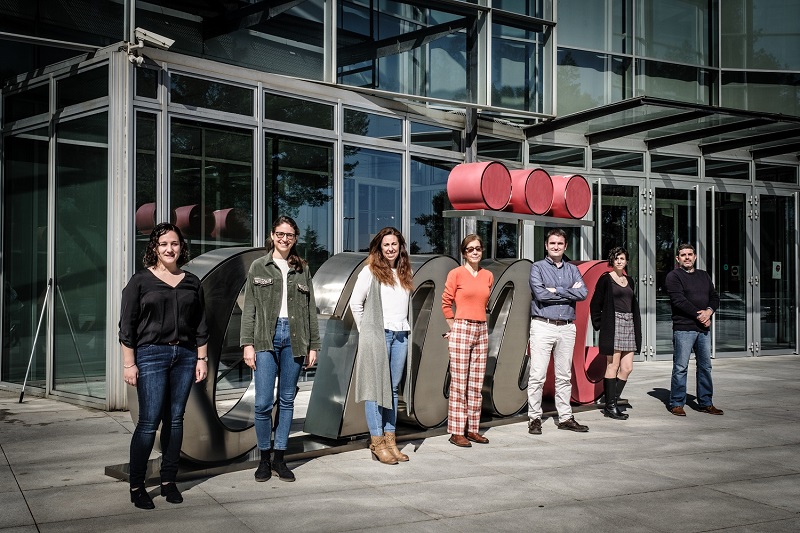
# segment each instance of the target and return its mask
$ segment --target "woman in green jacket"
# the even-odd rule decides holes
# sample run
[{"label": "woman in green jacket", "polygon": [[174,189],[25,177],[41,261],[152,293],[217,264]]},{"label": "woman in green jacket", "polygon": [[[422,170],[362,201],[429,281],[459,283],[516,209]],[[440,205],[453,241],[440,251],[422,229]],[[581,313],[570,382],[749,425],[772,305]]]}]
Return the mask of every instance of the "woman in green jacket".
[{"label": "woman in green jacket", "polygon": [[[293,218],[281,216],[273,223],[266,256],[254,261],[250,268],[246,285],[240,337],[240,344],[243,348],[245,363],[253,369],[255,386],[255,428],[261,459],[255,474],[255,481],[267,481],[274,472],[282,481],[295,481],[295,476],[287,467],[284,459],[293,413],[297,383],[304,363],[307,369],[315,364],[320,344],[315,300],[311,275],[307,265],[295,250],[299,229]],[[276,414],[274,446],[275,452],[271,459],[272,412],[276,377],[278,381],[278,410]]]}]

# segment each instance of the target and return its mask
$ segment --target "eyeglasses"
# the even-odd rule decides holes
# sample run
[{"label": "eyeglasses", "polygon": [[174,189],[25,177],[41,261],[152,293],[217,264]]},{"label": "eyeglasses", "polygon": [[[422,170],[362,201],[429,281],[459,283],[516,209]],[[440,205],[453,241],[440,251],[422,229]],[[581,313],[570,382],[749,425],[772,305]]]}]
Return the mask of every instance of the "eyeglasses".
[{"label": "eyeglasses", "polygon": [[467,253],[480,252],[478,253],[482,252],[482,247],[478,246],[476,246],[466,247],[465,252]]},{"label": "eyeglasses", "polygon": [[297,235],[293,233],[277,232],[272,233],[274,234],[277,239],[285,239],[283,238],[290,240],[294,239]]}]

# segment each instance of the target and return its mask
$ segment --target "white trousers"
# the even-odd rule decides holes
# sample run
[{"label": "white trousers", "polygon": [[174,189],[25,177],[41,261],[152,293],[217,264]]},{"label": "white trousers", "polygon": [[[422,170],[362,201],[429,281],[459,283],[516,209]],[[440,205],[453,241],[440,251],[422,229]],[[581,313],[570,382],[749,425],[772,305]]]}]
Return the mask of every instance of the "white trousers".
[{"label": "white trousers", "polygon": [[529,347],[530,351],[530,371],[528,385],[528,415],[530,420],[542,417],[542,393],[551,354],[554,359],[555,381],[555,404],[559,417],[559,422],[564,422],[573,416],[570,403],[571,391],[571,377],[573,353],[576,335],[576,328],[574,323],[559,326],[541,321],[532,319],[530,323]]}]

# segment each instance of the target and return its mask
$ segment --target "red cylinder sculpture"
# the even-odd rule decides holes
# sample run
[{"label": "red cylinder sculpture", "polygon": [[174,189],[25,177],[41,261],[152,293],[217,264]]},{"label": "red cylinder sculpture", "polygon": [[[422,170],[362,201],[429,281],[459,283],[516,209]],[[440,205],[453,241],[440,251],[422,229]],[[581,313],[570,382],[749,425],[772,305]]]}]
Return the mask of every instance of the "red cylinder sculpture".
[{"label": "red cylinder sculpture", "polygon": [[195,238],[198,237],[205,237],[209,235],[214,227],[214,215],[210,210],[201,208],[199,204],[192,204],[175,208],[175,225],[180,228],[185,237]]},{"label": "red cylinder sculpture", "polygon": [[135,225],[138,232],[144,235],[149,235],[156,225],[155,215],[156,209],[156,204],[153,202],[141,204],[135,213]]},{"label": "red cylinder sculpture", "polygon": [[553,183],[549,173],[542,169],[511,170],[512,190],[509,204],[504,210],[524,214],[543,215],[549,211],[553,203]]},{"label": "red cylinder sculpture", "polygon": [[233,208],[227,208],[213,211],[215,225],[211,235],[212,238],[239,238],[246,235],[246,230],[240,222],[237,210]]},{"label": "red cylinder sculpture", "polygon": [[448,196],[453,207],[461,210],[478,209],[501,210],[508,204],[511,196],[512,188],[511,176],[508,170],[501,162],[482,162],[460,164],[454,167],[449,174],[447,185]]},{"label": "red cylinder sculpture", "polygon": [[553,188],[553,201],[550,216],[564,218],[581,219],[587,214],[591,204],[591,190],[586,180],[582,175],[577,175],[557,176],[552,176]]}]

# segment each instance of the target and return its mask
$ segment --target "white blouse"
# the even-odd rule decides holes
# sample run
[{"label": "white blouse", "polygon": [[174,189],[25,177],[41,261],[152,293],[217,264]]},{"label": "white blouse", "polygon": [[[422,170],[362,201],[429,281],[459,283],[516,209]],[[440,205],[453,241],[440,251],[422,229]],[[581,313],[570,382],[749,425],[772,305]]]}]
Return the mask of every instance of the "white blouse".
[{"label": "white blouse", "polygon": [[[381,294],[384,329],[392,331],[410,331],[410,326],[408,320],[408,312],[410,293],[400,284],[396,269],[392,269],[395,281],[394,285],[389,286],[381,284]],[[364,311],[364,304],[374,277],[369,266],[365,266],[359,274],[350,299],[350,306],[356,325],[359,330]]]}]

